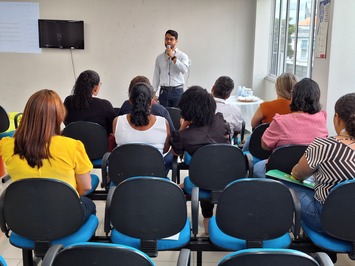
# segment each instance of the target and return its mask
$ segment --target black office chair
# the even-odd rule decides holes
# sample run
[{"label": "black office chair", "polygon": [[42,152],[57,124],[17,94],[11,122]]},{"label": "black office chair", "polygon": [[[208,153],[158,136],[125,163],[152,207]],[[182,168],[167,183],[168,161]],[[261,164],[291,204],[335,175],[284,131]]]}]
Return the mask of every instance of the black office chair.
[{"label": "black office chair", "polygon": [[162,155],[157,148],[148,144],[140,143],[132,143],[130,144],[126,144],[116,147],[110,154],[109,152],[104,155],[102,165],[102,182],[101,186],[108,191],[112,181],[116,185],[131,177],[138,176],[147,176],[166,177],[166,170],[163,156]]},{"label": "black office chair", "polygon": [[[173,155],[172,170],[172,180],[177,183],[180,183],[180,170],[185,170],[189,169],[189,165],[184,163],[183,159],[178,157],[178,156]],[[175,130],[179,130],[180,126],[181,111],[179,108],[173,107],[166,107],[169,113],[175,128]]]},{"label": "black office chair", "polygon": [[77,121],[69,124],[64,128],[62,134],[65,136],[82,141],[84,145],[89,158],[93,164],[94,168],[101,168],[102,164],[102,158],[105,153],[108,152],[109,146],[107,133],[105,129],[100,125],[96,123],[92,122],[84,121]]},{"label": "black office chair", "polygon": [[94,235],[98,225],[98,219],[95,215],[91,215],[88,221],[82,224],[82,216],[81,203],[77,193],[71,186],[59,180],[46,178],[30,178],[12,182],[2,193],[0,199],[0,225],[1,231],[5,233],[12,245],[22,249],[23,259],[24,265],[33,265],[32,249],[36,258],[42,258],[50,246],[54,244],[62,244],[66,246],[74,243],[87,241],[91,239]]},{"label": "black office chair", "polygon": [[[144,177],[132,177],[122,182],[117,186],[110,189],[106,204],[106,208],[104,230],[107,235],[111,232],[110,236],[111,242],[118,244],[127,245],[139,249],[152,257],[157,257],[158,251],[167,250],[177,250],[182,248],[187,245],[190,240],[190,222],[187,215],[187,209],[185,196],[181,188],[173,182],[164,178],[142,176]],[[170,239],[165,238],[176,235]]]},{"label": "black office chair", "polygon": [[[10,125],[10,119],[8,114],[2,106],[0,106],[0,139],[7,136],[12,137],[14,133],[14,131],[11,131],[5,132],[9,129]],[[17,113],[14,117],[15,130],[18,127],[20,119],[21,119],[22,115],[22,113]],[[3,183],[7,182],[10,178],[10,176],[6,175],[1,179],[2,184]]]},{"label": "black office chair", "polygon": [[287,145],[279,147],[272,152],[267,162],[266,167],[266,171],[273,170],[271,169],[276,169],[282,171],[282,172],[290,174],[292,169],[298,162],[300,158],[301,158],[308,146],[306,145]]},{"label": "black office chair", "polygon": [[233,181],[240,178],[253,177],[253,167],[251,155],[244,155],[242,151],[237,147],[229,144],[210,144],[202,147],[197,150],[192,157],[189,170],[189,176],[186,177],[184,181],[184,190],[189,195],[196,193],[199,197],[200,200],[207,200],[213,203],[217,203],[220,195],[226,186]]},{"label": "black office chair", "polygon": [[286,249],[246,249],[244,250],[238,251],[230,254],[226,256],[219,262],[218,266],[229,266],[240,265],[249,266],[262,265],[283,266],[287,265],[288,266],[330,266],[334,265],[330,259],[327,254],[320,252],[315,253],[311,256],[304,253],[296,250]]},{"label": "black office chair", "polygon": [[269,125],[270,124],[266,123],[265,124],[261,124],[259,125],[255,128],[250,136],[249,145],[249,151],[251,155],[259,160],[263,160],[269,158],[269,155],[270,157],[272,151],[264,150],[261,146],[261,139],[264,132],[269,126]]},{"label": "black office chair", "polygon": [[238,134],[233,136],[233,139],[234,145],[238,146],[241,150],[242,149],[245,143],[245,134],[248,133],[248,132],[245,127],[245,120],[243,120],[242,123],[242,127],[239,133]]},{"label": "black office chair", "polygon": [[[107,243],[87,243],[78,243],[65,248],[61,245],[55,245],[50,248],[45,256],[41,265],[44,266],[69,266],[67,265],[84,266],[90,265],[97,266],[114,266],[118,265],[131,266],[153,266],[156,264],[146,254],[132,247]],[[190,251],[187,249],[182,249],[179,255],[177,266],[186,266],[190,265]]]},{"label": "black office chair", "polygon": [[355,232],[354,228],[355,220],[355,211],[354,207],[355,199],[355,179],[345,181],[335,186],[329,194],[323,206],[321,217],[321,222],[326,234],[321,234],[313,230],[302,222],[302,228],[309,239],[317,246],[327,251],[330,255],[334,263],[335,262],[337,253],[347,253],[350,259],[355,260]]},{"label": "black office chair", "polygon": [[262,178],[246,178],[236,180],[227,186],[222,193],[217,204],[216,213],[209,221],[209,228],[210,240],[213,244],[222,249],[235,251],[247,248],[288,248],[292,242],[289,232],[291,229],[295,238],[299,236],[301,219],[301,208],[299,199],[295,192],[280,182],[274,180]]},{"label": "black office chair", "polygon": [[180,126],[181,110],[179,108],[173,107],[166,107],[166,108],[169,113],[172,120],[174,126],[176,130],[179,130]]},{"label": "black office chair", "polygon": [[2,106],[0,106],[0,133],[2,133],[8,130],[10,126],[10,122],[8,114]]}]

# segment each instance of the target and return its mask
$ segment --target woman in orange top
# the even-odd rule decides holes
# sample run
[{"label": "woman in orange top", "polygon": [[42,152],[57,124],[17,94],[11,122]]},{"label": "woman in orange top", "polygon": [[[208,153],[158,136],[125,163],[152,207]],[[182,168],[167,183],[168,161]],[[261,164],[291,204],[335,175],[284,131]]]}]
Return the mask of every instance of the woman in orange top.
[{"label": "woman in orange top", "polygon": [[256,111],[251,121],[252,128],[254,128],[260,124],[265,123],[270,123],[273,119],[273,118],[276,113],[281,114],[287,114],[291,112],[290,107],[291,91],[293,86],[297,81],[296,76],[291,73],[283,73],[277,78],[275,86],[276,89],[277,99],[271,101],[267,101],[260,104],[260,107]]}]

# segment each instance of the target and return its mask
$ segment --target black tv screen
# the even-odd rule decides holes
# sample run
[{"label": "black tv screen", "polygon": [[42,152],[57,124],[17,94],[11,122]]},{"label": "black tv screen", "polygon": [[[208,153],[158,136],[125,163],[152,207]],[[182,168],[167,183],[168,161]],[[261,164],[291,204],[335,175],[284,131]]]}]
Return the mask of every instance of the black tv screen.
[{"label": "black tv screen", "polygon": [[39,41],[39,48],[49,48],[72,49],[84,49],[84,22],[77,20],[60,20],[38,19]]}]

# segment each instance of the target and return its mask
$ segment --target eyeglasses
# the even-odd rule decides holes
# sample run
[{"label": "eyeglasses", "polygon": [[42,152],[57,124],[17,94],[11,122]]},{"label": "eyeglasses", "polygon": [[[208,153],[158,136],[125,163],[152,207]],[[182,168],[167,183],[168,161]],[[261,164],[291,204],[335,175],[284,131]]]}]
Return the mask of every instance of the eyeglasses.
[{"label": "eyeglasses", "polygon": [[165,41],[171,41],[171,42],[175,41],[175,37],[172,37],[168,38],[170,37],[165,37]]}]

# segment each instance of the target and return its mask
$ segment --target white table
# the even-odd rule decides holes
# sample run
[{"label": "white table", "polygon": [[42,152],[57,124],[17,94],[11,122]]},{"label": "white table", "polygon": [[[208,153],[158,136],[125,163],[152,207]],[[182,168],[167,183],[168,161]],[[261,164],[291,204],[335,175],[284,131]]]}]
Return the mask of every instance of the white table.
[{"label": "white table", "polygon": [[251,133],[251,120],[255,112],[263,101],[262,99],[252,102],[241,102],[237,100],[237,96],[230,96],[230,98],[228,98],[226,102],[229,103],[237,105],[241,110],[242,116],[245,122],[246,129],[250,131]]}]

